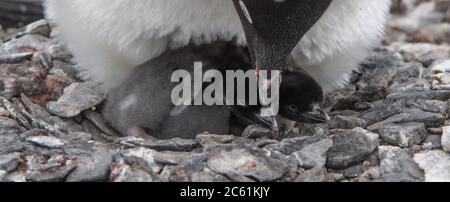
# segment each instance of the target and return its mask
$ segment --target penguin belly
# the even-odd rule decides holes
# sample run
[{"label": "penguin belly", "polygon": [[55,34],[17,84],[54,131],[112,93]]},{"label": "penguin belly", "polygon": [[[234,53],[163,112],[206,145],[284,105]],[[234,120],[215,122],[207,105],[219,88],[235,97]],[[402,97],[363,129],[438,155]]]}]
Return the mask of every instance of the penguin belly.
[{"label": "penguin belly", "polygon": [[[160,55],[168,49],[176,49],[187,45],[192,42],[199,44],[209,43],[216,40],[237,40],[238,44],[245,45],[245,37],[241,23],[231,0],[131,0],[45,0],[47,17],[57,24],[59,34],[73,53],[85,77],[102,84],[106,92],[124,81],[136,66]],[[388,17],[390,0],[334,0],[322,17],[309,31],[298,44],[291,55],[297,64],[318,81],[324,90],[328,92],[344,85],[348,80],[349,75],[368,54],[373,46],[377,45],[382,37],[383,29]]]}]

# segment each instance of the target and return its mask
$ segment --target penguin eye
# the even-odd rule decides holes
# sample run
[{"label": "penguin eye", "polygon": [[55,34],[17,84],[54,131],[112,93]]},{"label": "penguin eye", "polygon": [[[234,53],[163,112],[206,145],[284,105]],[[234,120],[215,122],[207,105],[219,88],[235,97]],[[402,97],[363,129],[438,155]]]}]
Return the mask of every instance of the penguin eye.
[{"label": "penguin eye", "polygon": [[294,111],[292,112],[297,112],[298,110],[298,106],[293,104],[292,104],[290,105],[289,106],[289,110]]}]

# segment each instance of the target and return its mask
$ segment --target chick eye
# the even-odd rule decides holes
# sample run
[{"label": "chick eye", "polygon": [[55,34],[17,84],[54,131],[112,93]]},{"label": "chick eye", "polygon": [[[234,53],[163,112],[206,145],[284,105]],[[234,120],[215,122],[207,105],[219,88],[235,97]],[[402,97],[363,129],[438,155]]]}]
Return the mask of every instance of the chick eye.
[{"label": "chick eye", "polygon": [[299,106],[295,105],[291,104],[293,105],[289,105],[289,110],[293,111],[295,111],[293,112],[298,111],[298,107]]}]

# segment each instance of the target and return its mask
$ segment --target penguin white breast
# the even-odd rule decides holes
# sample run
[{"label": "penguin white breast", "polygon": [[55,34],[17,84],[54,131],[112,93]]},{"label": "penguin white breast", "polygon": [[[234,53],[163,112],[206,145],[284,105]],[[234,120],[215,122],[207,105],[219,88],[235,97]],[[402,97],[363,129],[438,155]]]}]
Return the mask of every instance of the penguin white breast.
[{"label": "penguin white breast", "polygon": [[[106,90],[119,84],[135,66],[159,55],[170,47],[174,48],[183,46],[193,41],[200,44],[219,39],[224,40],[230,40],[237,39],[239,44],[245,44],[245,38],[242,27],[231,0],[80,0],[46,0],[47,12],[48,17],[58,25],[60,34],[74,54],[82,69],[86,69],[85,76],[104,84]],[[293,55],[297,62],[308,72],[326,89],[331,88],[345,81],[345,75],[352,71],[364,57],[372,45],[379,41],[386,18],[390,0],[334,0],[330,7],[319,21],[300,42]],[[328,63],[335,58],[336,62],[334,67]]]}]

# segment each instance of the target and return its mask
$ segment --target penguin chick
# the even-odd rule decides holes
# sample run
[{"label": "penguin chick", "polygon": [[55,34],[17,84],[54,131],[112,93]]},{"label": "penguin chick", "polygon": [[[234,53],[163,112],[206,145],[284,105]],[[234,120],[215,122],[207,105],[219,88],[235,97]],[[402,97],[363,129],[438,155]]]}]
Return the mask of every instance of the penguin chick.
[{"label": "penguin chick", "polygon": [[[79,64],[79,69],[83,70],[83,76],[103,85],[106,92],[126,79],[136,66],[160,55],[169,49],[184,47],[191,42],[199,44],[206,44],[216,40],[236,41],[241,45],[246,45],[246,37],[239,17],[231,0],[116,0],[45,0],[46,12],[49,19],[57,25],[57,32],[73,53]],[[291,55],[295,62],[316,80],[322,87],[325,93],[343,85],[348,81],[349,75],[368,54],[372,47],[379,43],[383,29],[388,17],[391,0],[333,0],[321,18],[307,32],[293,50]],[[296,15],[307,15],[303,12],[291,12]],[[273,14],[278,12],[267,13],[268,19]]]},{"label": "penguin chick", "polygon": [[182,138],[193,138],[198,134],[204,132],[208,132],[216,134],[229,134],[229,129],[230,110],[227,106],[217,106],[195,105],[183,107],[175,106],[171,98],[172,90],[179,84],[171,82],[172,75],[176,70],[183,69],[189,71],[192,77],[195,61],[203,61],[206,67],[211,66],[206,57],[202,57],[202,48],[184,48],[173,51],[169,51],[157,58],[137,67],[132,73],[124,82],[109,93],[107,101],[104,107],[103,112],[109,124],[124,135],[129,134],[129,129],[141,128],[148,134],[159,139]]}]

